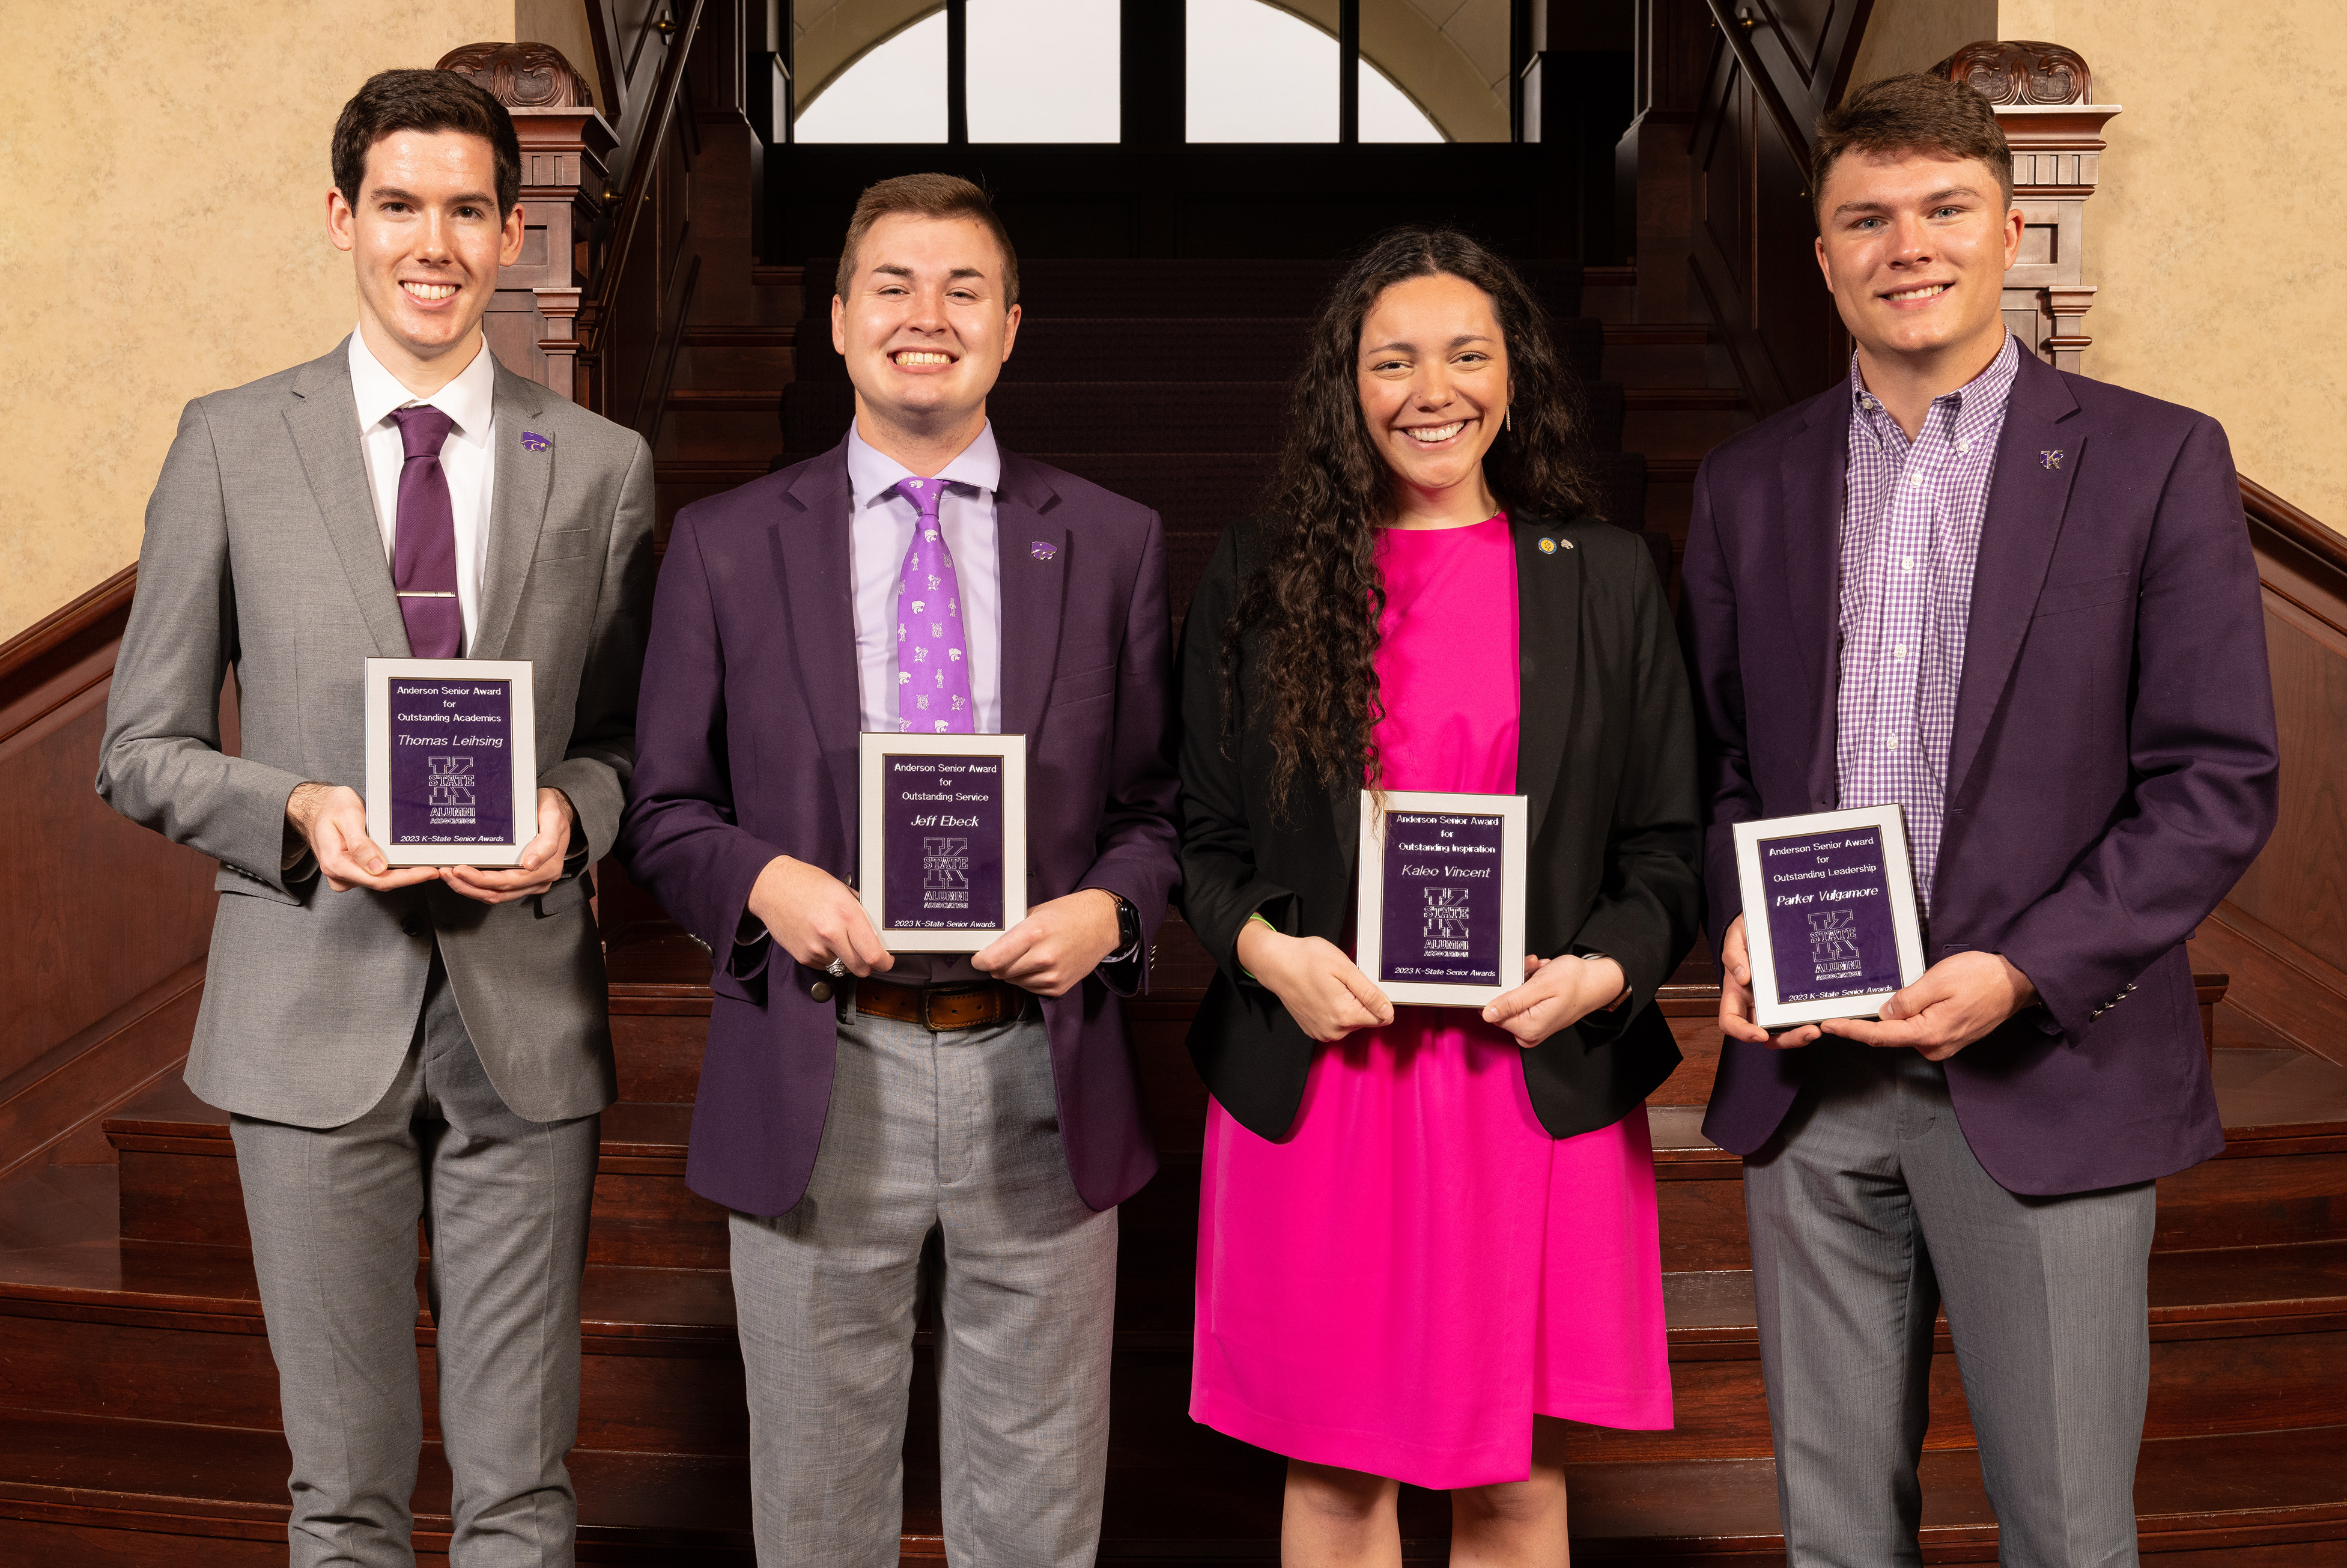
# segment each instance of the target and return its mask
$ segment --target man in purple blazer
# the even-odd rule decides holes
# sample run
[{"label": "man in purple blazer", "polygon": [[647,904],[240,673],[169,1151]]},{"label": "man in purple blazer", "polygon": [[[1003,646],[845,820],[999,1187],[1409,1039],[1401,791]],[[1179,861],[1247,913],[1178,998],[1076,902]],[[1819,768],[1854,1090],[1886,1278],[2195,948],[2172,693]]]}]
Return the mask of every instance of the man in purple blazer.
[{"label": "man in purple blazer", "polygon": [[[897,1561],[907,1394],[921,1300],[936,1303],[946,1548],[957,1562],[1040,1565],[1092,1563],[1104,1482],[1118,1204],[1154,1173],[1120,998],[1138,991],[1176,873],[1167,579],[1160,519],[1142,506],[999,448],[984,406],[1020,323],[1016,254],[984,194],[962,179],[917,174],[865,191],[845,242],[831,327],[856,388],[855,425],[834,451],[680,512],[661,576],[643,683],[638,765],[620,845],[629,868],[716,955],[712,1014],[692,1127],[688,1184],[732,1210],[732,1266],[750,1401],[754,1531],[761,1562],[874,1568]],[[1026,736],[1029,915],[974,956],[888,954],[849,884],[858,863],[858,732],[917,729]]]},{"label": "man in purple blazer", "polygon": [[[2009,149],[1983,97],[1957,83],[1915,75],[1872,83],[1823,119],[1811,173],[1824,279],[1857,345],[1850,380],[1720,446],[1699,471],[1684,576],[1683,620],[1705,745],[1710,928],[1722,938],[1724,1050],[1705,1132],[1743,1156],[1760,1337],[1791,1563],[1914,1564],[1934,1316],[1943,1300],[2007,1563],[2114,1565],[2137,1562],[2132,1482],[2147,1387],[2147,1269],[2157,1179],[2223,1147],[2183,942],[2256,856],[2275,821],[2277,759],[2259,589],[2224,432],[2205,415],[2047,367],[2006,333],[1999,290],[2021,239]],[[1843,1020],[1770,1036],[1754,1024],[1732,823],[1894,801],[1904,809],[1926,918],[1928,969],[1870,1020]]]}]

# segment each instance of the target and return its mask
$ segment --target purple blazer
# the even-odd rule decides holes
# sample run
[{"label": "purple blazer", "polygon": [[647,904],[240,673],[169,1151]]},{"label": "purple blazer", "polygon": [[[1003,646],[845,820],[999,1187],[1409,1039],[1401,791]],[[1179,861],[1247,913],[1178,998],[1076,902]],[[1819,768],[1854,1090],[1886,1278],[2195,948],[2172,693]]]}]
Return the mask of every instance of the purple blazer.
[{"label": "purple blazer", "polygon": [[[2260,850],[2277,818],[2278,761],[2260,589],[2226,436],[2209,416],[2050,367],[2024,353],[1984,514],[1949,764],[1948,809],[1926,945],[1931,962],[1972,948],[2002,953],[2031,978],[2043,1000],[1945,1063],[1958,1122],[1984,1169],[2012,1192],[2049,1195],[2132,1184],[2176,1172],[2218,1153],[2223,1143],[2184,943]],[[1714,942],[1741,910],[1730,824],[1834,807],[1836,801],[1837,557],[1850,420],[1846,383],[1720,445],[1699,470],[1683,579],[1682,630],[1696,696],[1708,815],[1706,879]],[[1799,1091],[1807,1053],[1727,1041],[1704,1131],[1721,1146],[1748,1155],[1768,1143]]]},{"label": "purple blazer", "polygon": [[[766,863],[784,853],[851,881],[857,864],[859,694],[853,628],[846,446],[681,510],[660,575],[638,713],[638,762],[617,847],[630,872],[716,955],[733,954],[752,886]],[[1123,895],[1143,921],[1143,961],[1128,968],[1136,989],[1177,875],[1168,589],[1162,527],[1156,513],[1081,479],[1005,452],[997,504],[1001,592],[1003,731],[1028,736],[1030,898],[1038,902],[1091,886]],[[686,1172],[692,1190],[736,1210],[768,1217],[791,1210],[805,1191],[826,1115],[835,1061],[835,1005],[809,994],[821,979],[763,938],[743,961],[720,961]],[[1076,1189],[1095,1210],[1121,1203],[1153,1174],[1157,1159],[1142,1115],[1132,1043],[1121,1005],[1098,973],[1059,999],[1043,999],[1061,1133]]]}]

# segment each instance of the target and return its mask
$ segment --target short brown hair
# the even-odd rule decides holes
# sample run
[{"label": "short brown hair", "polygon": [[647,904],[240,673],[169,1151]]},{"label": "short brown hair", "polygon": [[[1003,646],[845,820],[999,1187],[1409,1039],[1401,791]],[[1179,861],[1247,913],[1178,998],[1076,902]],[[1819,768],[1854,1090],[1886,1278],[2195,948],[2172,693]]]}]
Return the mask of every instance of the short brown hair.
[{"label": "short brown hair", "polygon": [[1891,154],[1925,151],[1951,159],[1980,160],[1994,170],[2008,210],[2013,200],[2014,166],[2010,147],[1986,97],[1967,85],[1922,72],[1881,78],[1858,89],[1819,118],[1809,175],[1814,211],[1821,211],[1826,180],[1832,167],[1844,153]]},{"label": "short brown hair", "polygon": [[507,107],[465,74],[443,69],[398,69],[383,71],[369,78],[341,111],[331,141],[332,173],[347,204],[357,208],[367,154],[379,140],[403,130],[430,132],[453,131],[485,138],[493,149],[499,220],[512,211],[519,198],[521,162],[518,136]]},{"label": "short brown hair", "polygon": [[871,227],[883,217],[907,212],[932,219],[967,218],[980,222],[993,234],[1002,254],[1005,312],[1019,302],[1019,262],[1009,235],[985,191],[969,180],[943,173],[917,173],[887,179],[866,188],[860,196],[848,226],[835,281],[835,292],[845,299],[854,282],[860,245]]}]

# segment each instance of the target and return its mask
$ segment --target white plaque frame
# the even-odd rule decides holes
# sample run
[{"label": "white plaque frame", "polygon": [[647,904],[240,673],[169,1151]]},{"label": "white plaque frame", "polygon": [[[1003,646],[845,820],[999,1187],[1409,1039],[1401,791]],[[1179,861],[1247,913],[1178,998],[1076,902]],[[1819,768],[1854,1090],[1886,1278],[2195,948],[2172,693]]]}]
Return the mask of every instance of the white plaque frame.
[{"label": "white plaque frame", "polygon": [[[519,864],[522,850],[537,834],[536,717],[532,668],[530,661],[446,660],[368,658],[365,661],[365,798],[367,831],[391,866],[450,866],[509,868]],[[397,840],[392,836],[390,774],[391,682],[403,679],[505,681],[512,684],[507,738],[513,794],[512,821],[516,835],[506,843],[454,846]]]},{"label": "white plaque frame", "polygon": [[[858,891],[865,910],[888,951],[924,954],[973,952],[982,949],[1022,920],[1027,913],[1027,849],[1026,737],[1022,734],[928,733],[915,732],[863,732],[859,746]],[[886,856],[881,834],[867,829],[880,815],[884,798],[883,758],[887,755],[995,756],[1002,762],[1004,909],[1001,926],[958,930],[891,927],[886,924]]]},{"label": "white plaque frame", "polygon": [[[1356,940],[1356,960],[1362,972],[1395,1003],[1480,1008],[1523,982],[1522,966],[1525,953],[1528,800],[1525,796],[1468,793],[1383,791],[1384,811],[1378,809],[1376,793],[1365,790],[1360,795]],[[1386,813],[1394,811],[1496,816],[1501,820],[1501,878],[1502,889],[1499,986],[1381,980],[1381,962]]]},{"label": "white plaque frame", "polygon": [[1762,867],[1762,845],[1771,841],[1872,827],[1881,831],[1901,979],[1899,989],[1913,984],[1925,969],[1922,928],[1902,807],[1895,804],[1734,823],[1733,834],[1755,1007],[1754,1022],[1774,1033],[1830,1019],[1872,1019],[1896,989],[1799,1003],[1779,1003]]}]

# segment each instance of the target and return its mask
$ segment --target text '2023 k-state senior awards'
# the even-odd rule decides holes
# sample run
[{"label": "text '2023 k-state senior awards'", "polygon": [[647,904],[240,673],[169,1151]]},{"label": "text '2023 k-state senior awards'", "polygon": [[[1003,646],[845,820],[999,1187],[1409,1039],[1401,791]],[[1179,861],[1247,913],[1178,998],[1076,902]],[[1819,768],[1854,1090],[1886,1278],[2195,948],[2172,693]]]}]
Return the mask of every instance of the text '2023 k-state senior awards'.
[{"label": "text '2023 k-state senior awards'", "polygon": [[1897,934],[1881,832],[1871,828],[1760,841],[1759,848],[1778,1002],[1789,1004],[1896,991],[1901,984]]},{"label": "text '2023 k-state senior awards'", "polygon": [[1379,979],[1436,984],[1497,985],[1501,980],[1504,819],[1496,815],[1437,814],[1394,810],[1387,814]]},{"label": "text '2023 k-state senior awards'", "polygon": [[392,832],[402,843],[452,845],[507,844],[514,837],[511,753],[512,686],[507,680],[395,680],[391,682],[390,773]]},{"label": "text '2023 k-state senior awards'", "polygon": [[1004,764],[999,757],[889,753],[884,758],[885,924],[891,928],[992,929],[1004,924]]}]

